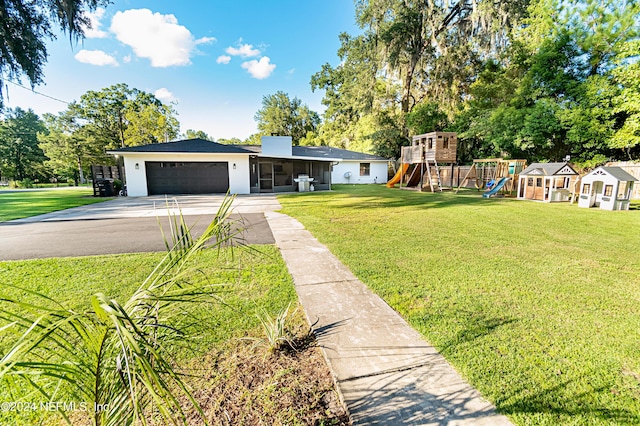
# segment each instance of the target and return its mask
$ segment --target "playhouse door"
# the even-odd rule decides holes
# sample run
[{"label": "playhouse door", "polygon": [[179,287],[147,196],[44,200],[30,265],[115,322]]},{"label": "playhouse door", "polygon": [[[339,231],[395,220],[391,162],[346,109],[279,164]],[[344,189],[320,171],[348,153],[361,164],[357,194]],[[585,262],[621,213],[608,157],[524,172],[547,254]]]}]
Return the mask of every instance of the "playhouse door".
[{"label": "playhouse door", "polygon": [[595,181],[593,184],[593,188],[591,196],[590,206],[593,207],[591,206],[599,207],[601,202],[601,200],[603,193],[603,182],[601,181]]}]

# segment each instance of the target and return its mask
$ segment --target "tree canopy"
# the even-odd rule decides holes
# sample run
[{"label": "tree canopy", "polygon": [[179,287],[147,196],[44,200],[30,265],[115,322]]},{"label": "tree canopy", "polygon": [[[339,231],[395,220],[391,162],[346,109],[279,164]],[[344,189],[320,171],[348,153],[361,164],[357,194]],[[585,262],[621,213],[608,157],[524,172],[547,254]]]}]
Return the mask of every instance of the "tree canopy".
[{"label": "tree canopy", "polygon": [[110,0],[67,0],[63,1],[53,0],[30,1],[20,0],[5,0],[0,2],[0,38],[2,42],[0,46],[0,108],[2,107],[3,93],[3,79],[7,78],[20,80],[23,76],[27,78],[32,87],[43,82],[43,68],[46,63],[48,55],[45,41],[57,38],[53,30],[57,27],[68,34],[71,42],[76,41],[84,36],[84,28],[90,28],[90,22],[85,12],[94,11],[97,7],[109,4]]},{"label": "tree canopy", "polygon": [[179,123],[172,105],[163,104],[152,94],[129,87],[125,84],[119,84],[97,91],[90,91],[81,96],[80,101],[71,103],[67,109],[57,114],[45,114],[42,121],[32,110],[25,111],[19,108],[7,111],[5,120],[0,121],[0,179],[22,180],[27,179],[45,182],[52,178],[78,183],[85,181],[85,167],[90,164],[113,164],[114,158],[106,153],[110,149],[144,144],[164,142],[175,139],[179,133]]},{"label": "tree canopy", "polygon": [[297,145],[304,141],[308,134],[313,134],[320,123],[320,117],[316,112],[312,111],[296,97],[290,100],[289,95],[279,90],[276,94],[263,96],[262,107],[254,116],[259,130],[262,135],[270,135],[291,136],[294,144]]},{"label": "tree canopy", "polygon": [[20,108],[8,111],[4,120],[0,121],[0,179],[10,178],[17,180],[29,179],[34,180],[47,178],[48,174],[42,164],[46,158],[42,150],[38,145],[37,134],[46,132],[46,127],[37,115],[30,109],[26,111]]},{"label": "tree canopy", "polygon": [[318,134],[322,143],[350,149],[368,147],[374,153],[397,158],[401,145],[409,144],[409,135],[435,130],[451,130],[459,133],[459,158],[463,161],[490,156],[507,156],[539,161],[559,160],[568,155],[582,163],[597,159],[636,158],[640,156],[639,74],[640,44],[640,4],[633,0],[523,0],[508,2],[481,0],[440,1],[386,0],[356,0],[356,21],[362,30],[359,35],[340,34],[339,63],[336,67],[326,64],[311,79],[312,90],[325,90],[323,102],[326,108]]}]

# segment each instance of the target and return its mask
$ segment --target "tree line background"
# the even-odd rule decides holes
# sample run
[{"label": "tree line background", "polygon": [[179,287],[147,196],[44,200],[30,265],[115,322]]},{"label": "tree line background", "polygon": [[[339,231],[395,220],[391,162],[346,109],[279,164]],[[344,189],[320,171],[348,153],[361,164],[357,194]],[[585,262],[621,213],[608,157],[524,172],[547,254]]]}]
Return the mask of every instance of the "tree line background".
[{"label": "tree line background", "polygon": [[[340,34],[339,65],[326,64],[310,78],[312,90],[324,90],[324,114],[313,111],[299,99],[281,91],[263,97],[262,108],[254,115],[259,132],[243,141],[236,137],[216,142],[257,144],[261,135],[291,135],[295,145],[329,145],[398,159],[401,146],[409,144],[411,135],[440,130],[459,132],[458,155],[461,164],[476,158],[502,157],[541,161],[558,161],[568,156],[581,167],[590,168],[609,160],[631,160],[640,158],[640,3],[635,0],[519,0],[500,2],[485,0],[354,0],[359,34]],[[86,165],[93,163],[109,164],[115,160],[104,152],[109,149],[195,137],[215,140],[203,131],[189,130],[181,134],[173,105],[162,104],[154,95],[120,84],[97,91],[89,91],[58,115],[46,114],[42,117],[23,109],[6,110],[0,125],[0,179],[47,181],[57,179],[83,182]],[[31,57],[10,56],[12,43],[7,42],[0,70],[12,77],[25,75],[33,85],[42,81],[41,65],[47,54]],[[82,37],[81,29],[71,17],[59,24],[76,37]],[[107,2],[73,0],[78,12]],[[60,14],[42,18],[53,19]]]}]

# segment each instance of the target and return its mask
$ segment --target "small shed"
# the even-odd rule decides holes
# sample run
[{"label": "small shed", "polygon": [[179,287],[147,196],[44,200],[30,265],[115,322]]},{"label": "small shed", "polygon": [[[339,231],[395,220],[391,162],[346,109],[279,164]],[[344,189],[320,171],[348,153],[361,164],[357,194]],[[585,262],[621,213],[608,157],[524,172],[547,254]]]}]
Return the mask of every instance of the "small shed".
[{"label": "small shed", "polygon": [[579,174],[566,162],[555,162],[553,163],[533,163],[519,174],[518,183],[518,199],[536,200],[546,202],[556,202],[569,201],[571,197],[571,190],[573,183]]},{"label": "small shed", "polygon": [[639,180],[619,167],[604,166],[597,168],[583,177],[581,183],[580,194],[578,202],[579,207],[598,207],[605,210],[628,210],[630,198],[633,191],[634,182]]}]

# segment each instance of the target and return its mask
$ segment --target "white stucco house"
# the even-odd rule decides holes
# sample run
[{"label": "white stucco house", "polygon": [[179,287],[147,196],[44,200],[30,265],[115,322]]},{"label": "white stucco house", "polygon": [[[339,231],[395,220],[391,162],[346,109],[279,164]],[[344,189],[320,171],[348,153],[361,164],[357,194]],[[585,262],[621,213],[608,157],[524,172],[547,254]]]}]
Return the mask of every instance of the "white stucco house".
[{"label": "white stucco house", "polygon": [[123,158],[125,179],[129,196],[142,196],[164,194],[188,194],[221,193],[245,194],[265,192],[288,192],[297,190],[298,186],[295,180],[302,176],[311,177],[313,190],[329,190],[332,183],[386,183],[388,160],[382,157],[329,147],[292,146],[291,137],[273,136],[262,138],[262,145],[225,145],[201,139],[192,139],[117,149],[107,153]]},{"label": "white stucco house", "polygon": [[636,178],[619,167],[607,167],[603,166],[597,168],[586,175],[582,178],[578,206],[586,208],[595,207],[606,210],[628,210],[631,196]]}]

